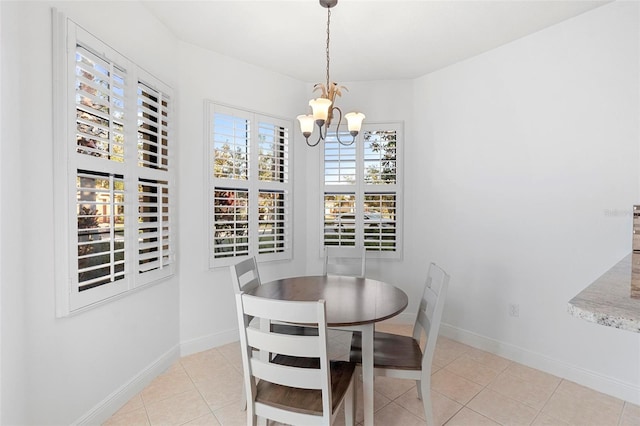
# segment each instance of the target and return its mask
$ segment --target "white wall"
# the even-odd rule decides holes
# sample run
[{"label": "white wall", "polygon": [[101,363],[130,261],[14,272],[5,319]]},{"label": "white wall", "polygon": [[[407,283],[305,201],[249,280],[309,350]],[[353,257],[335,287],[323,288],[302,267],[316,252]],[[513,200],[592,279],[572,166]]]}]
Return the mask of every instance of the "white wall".
[{"label": "white wall", "polygon": [[304,257],[299,248],[304,246],[305,237],[304,218],[306,210],[304,195],[306,191],[306,177],[304,173],[304,151],[295,120],[297,105],[303,102],[305,85],[299,81],[207,51],[182,42],[179,49],[180,77],[180,176],[179,180],[181,240],[179,250],[179,262],[181,310],[181,338],[183,355],[238,340],[237,320],[229,267],[209,269],[207,256],[209,232],[207,214],[209,169],[206,162],[204,104],[206,100],[280,117],[291,121],[291,128],[293,164],[298,164],[293,173],[294,198],[294,256],[292,260],[260,265],[261,279],[269,280],[286,275],[304,274]]},{"label": "white wall", "polygon": [[[0,159],[0,192],[3,198],[0,215],[1,224],[0,245],[2,249],[0,260],[0,272],[1,296],[0,319],[2,344],[0,358],[0,383],[2,399],[0,423],[7,424],[18,423],[24,419],[26,406],[25,407],[26,384],[24,375],[26,371],[24,347],[24,304],[23,269],[20,264],[21,259],[22,241],[20,237],[22,224],[21,208],[22,202],[21,188],[13,182],[22,180],[22,170],[20,163],[22,156],[22,145],[14,142],[22,140],[20,127],[8,125],[20,120],[20,102],[10,106],[4,99],[20,100],[19,89],[21,82],[20,68],[10,64],[21,64],[20,48],[16,44],[8,45],[3,42],[0,52],[2,96],[1,101],[2,125],[0,129],[1,154]],[[10,5],[1,4],[0,19],[1,39],[5,41],[8,35],[18,31],[18,24],[10,10]]]},{"label": "white wall", "polygon": [[53,188],[52,183],[54,142],[52,138],[52,41],[51,6],[55,5],[113,47],[174,87],[178,83],[177,67],[165,58],[176,56],[176,41],[136,2],[71,2],[67,3],[2,1],[2,10],[2,197],[2,304],[2,424],[69,424],[82,420],[100,423],[101,408],[118,406],[132,396],[120,392],[125,386],[140,387],[179,354],[179,304],[178,279],[174,278],[150,288],[84,313],[61,319],[55,317],[54,292]]},{"label": "white wall", "polygon": [[[631,209],[640,194],[638,182],[640,91],[638,3],[616,2],[416,80],[414,114],[416,140],[412,140],[407,182],[416,182],[407,221],[424,224],[415,230],[426,243],[428,258],[439,258],[452,277],[444,320],[446,334],[638,403],[640,399],[640,335],[598,325],[572,317],[567,312],[568,301],[631,251]],[[508,317],[509,303],[520,304],[520,318]],[[420,250],[415,245],[406,251]]]}]

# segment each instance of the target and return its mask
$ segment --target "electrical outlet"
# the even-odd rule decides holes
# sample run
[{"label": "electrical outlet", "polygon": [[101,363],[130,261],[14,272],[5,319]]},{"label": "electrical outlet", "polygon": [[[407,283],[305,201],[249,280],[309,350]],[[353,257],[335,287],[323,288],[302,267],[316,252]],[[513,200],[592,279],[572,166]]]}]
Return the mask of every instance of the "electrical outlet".
[{"label": "electrical outlet", "polygon": [[519,304],[509,304],[509,316],[514,317],[519,317],[519,311],[520,309]]}]

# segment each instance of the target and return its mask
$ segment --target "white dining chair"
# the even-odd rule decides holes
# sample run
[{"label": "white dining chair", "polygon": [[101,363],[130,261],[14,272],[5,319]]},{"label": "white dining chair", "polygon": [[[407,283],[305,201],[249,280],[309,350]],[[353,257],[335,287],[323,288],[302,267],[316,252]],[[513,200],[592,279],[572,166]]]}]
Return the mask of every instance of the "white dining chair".
[{"label": "white dining chair", "polygon": [[[425,415],[428,426],[435,426],[434,422],[430,389],[431,368],[450,276],[435,263],[430,263],[428,274],[414,324],[412,336],[406,336],[389,333],[379,332],[374,332],[374,375],[415,380],[418,396],[422,401]],[[362,342],[360,333],[354,333],[351,344],[350,358],[352,362],[361,363],[362,355]],[[423,347],[421,347],[422,338],[426,339]]]},{"label": "white dining chair", "polygon": [[[250,291],[261,285],[261,282],[256,258],[253,256],[248,258],[230,266],[231,277],[234,288],[234,292],[237,294]],[[281,333],[288,334],[317,335],[317,329],[313,327],[309,327],[297,326],[289,324],[276,323],[272,323],[271,327]],[[241,395],[241,409],[246,409],[246,394],[243,388]],[[251,322],[254,327],[260,327],[260,319],[256,319]]]},{"label": "white dining chair", "polygon": [[324,251],[324,262],[323,275],[344,275],[364,278],[366,273],[366,249],[363,247],[360,248],[351,246],[350,247],[340,246],[325,246]]},{"label": "white dining chair", "polygon": [[[244,374],[244,382],[247,404],[247,425],[256,425],[259,418],[292,425],[331,425],[337,416],[339,408],[344,404],[345,424],[351,426],[355,425],[355,364],[347,361],[329,361],[327,351],[327,334],[325,301],[284,301],[265,298],[239,293],[236,298]],[[253,317],[263,320],[316,325],[318,332],[317,336],[283,334],[269,328],[256,328],[249,325]],[[272,360],[258,353],[270,353],[274,355]]]}]

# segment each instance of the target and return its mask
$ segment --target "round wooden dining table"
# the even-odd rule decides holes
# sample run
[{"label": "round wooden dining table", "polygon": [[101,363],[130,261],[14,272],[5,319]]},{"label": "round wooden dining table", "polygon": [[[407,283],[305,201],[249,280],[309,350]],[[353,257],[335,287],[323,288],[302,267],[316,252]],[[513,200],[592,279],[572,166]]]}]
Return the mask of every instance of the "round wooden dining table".
[{"label": "round wooden dining table", "polygon": [[332,275],[325,276],[302,276],[280,279],[264,283],[248,293],[256,296],[280,300],[301,301],[310,301],[325,300],[327,327],[344,328],[362,332],[362,364],[364,425],[372,426],[374,411],[373,404],[374,395],[373,384],[374,380],[373,347],[374,323],[394,317],[402,312],[408,305],[408,297],[402,290],[388,283],[367,278]]}]

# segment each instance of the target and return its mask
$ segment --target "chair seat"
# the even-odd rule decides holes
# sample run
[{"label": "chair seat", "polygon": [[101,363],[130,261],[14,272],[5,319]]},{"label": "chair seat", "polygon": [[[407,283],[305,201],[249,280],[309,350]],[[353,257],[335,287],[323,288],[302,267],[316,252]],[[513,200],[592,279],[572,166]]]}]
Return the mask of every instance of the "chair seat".
[{"label": "chair seat", "polygon": [[[374,332],[374,367],[389,368],[401,370],[421,370],[422,358],[422,351],[417,341],[410,336],[406,336],[380,332]],[[360,333],[353,333],[351,344],[350,361],[361,364],[362,360],[362,338]]]},{"label": "chair seat", "polygon": [[[322,404],[322,392],[318,390],[293,388],[272,383],[261,380],[257,385],[256,401],[265,404],[284,409],[301,413],[321,416],[323,411]],[[330,361],[332,401],[334,411],[341,401],[340,397],[345,394],[356,366],[353,362],[341,361]],[[274,363],[305,368],[320,368],[319,358],[302,358],[279,355],[274,358]]]}]

